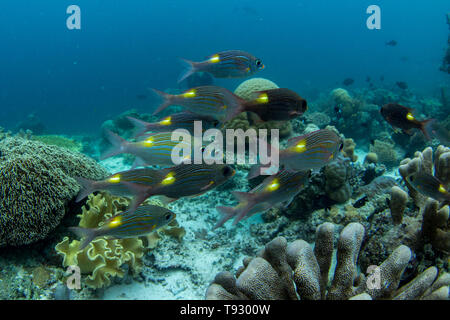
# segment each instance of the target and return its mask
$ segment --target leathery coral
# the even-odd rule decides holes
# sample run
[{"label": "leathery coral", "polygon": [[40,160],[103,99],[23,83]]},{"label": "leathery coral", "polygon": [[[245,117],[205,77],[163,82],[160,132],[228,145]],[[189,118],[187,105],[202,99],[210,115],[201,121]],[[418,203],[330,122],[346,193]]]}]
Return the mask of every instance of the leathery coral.
[{"label": "leathery coral", "polygon": [[[88,275],[85,279],[86,285],[92,288],[98,288],[110,285],[112,276],[123,277],[125,273],[122,267],[124,264],[128,264],[130,271],[137,272],[142,268],[142,258],[146,250],[154,248],[161,237],[159,232],[164,233],[176,237],[180,240],[184,235],[185,232],[183,228],[179,228],[176,223],[150,234],[146,237],[122,239],[112,239],[105,237],[100,237],[93,240],[87,247],[82,250],[78,249],[81,243],[78,239],[70,242],[68,237],[64,237],[63,241],[57,244],[55,248],[58,254],[63,257],[63,266],[66,267],[73,265],[77,265],[83,275]],[[78,216],[80,220],[79,226],[86,228],[94,228],[99,226],[110,217],[128,208],[129,202],[127,199],[112,196],[103,192],[96,195],[91,194],[86,204],[82,209],[82,214]],[[144,203],[151,204],[162,206],[163,204],[157,200],[151,199]]]},{"label": "leathery coral", "polygon": [[315,245],[314,249],[306,241],[298,240],[288,244],[284,237],[277,237],[267,244],[258,254],[255,258],[245,258],[242,266],[236,273],[237,280],[230,272],[220,272],[206,291],[206,299],[303,299],[307,300],[328,299],[449,299],[450,274],[444,272],[439,275],[436,267],[429,268],[402,287],[398,288],[402,275],[412,256],[411,250],[405,246],[399,246],[391,254],[379,267],[374,265],[367,277],[358,272],[357,262],[362,241],[364,237],[364,227],[358,223],[352,223],[346,226],[341,232],[338,240],[337,251],[337,263],[331,283],[329,277],[334,247],[333,239],[334,225],[330,223],[324,223],[317,228]]}]

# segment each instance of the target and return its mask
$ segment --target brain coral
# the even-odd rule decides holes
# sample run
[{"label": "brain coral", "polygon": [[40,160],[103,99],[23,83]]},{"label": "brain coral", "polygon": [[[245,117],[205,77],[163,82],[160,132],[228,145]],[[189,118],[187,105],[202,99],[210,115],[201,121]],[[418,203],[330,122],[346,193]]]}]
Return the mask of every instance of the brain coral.
[{"label": "brain coral", "polygon": [[235,89],[234,93],[240,97],[246,100],[251,100],[252,98],[252,93],[256,91],[275,89],[280,88],[275,83],[269,80],[262,78],[253,78],[247,80],[243,82]]},{"label": "brain coral", "polygon": [[[63,241],[57,244],[55,248],[58,254],[63,255],[63,266],[66,267],[73,265],[79,266],[82,274],[87,276],[85,280],[86,285],[92,288],[98,288],[110,285],[112,276],[123,277],[125,272],[122,266],[126,263],[132,272],[138,272],[142,266],[142,258],[146,250],[150,248],[154,248],[160,239],[159,233],[155,232],[148,237],[121,239],[111,239],[104,237],[100,237],[93,240],[87,247],[82,250],[78,250],[81,243],[78,239],[70,242],[68,237],[64,237]],[[82,214],[78,216],[80,220],[79,226],[85,228],[95,228],[101,225],[112,216],[128,208],[130,202],[123,198],[112,196],[104,192],[95,195],[91,194],[82,210]],[[176,237],[181,240],[185,233],[184,229],[171,225],[173,226],[162,228],[161,232]],[[157,200],[151,199],[144,203],[162,206],[164,205]]]},{"label": "brain coral", "polygon": [[66,211],[68,203],[79,191],[79,186],[71,176],[81,176],[90,179],[102,179],[109,174],[93,160],[79,153],[72,152],[66,149],[16,137],[8,137],[0,141],[0,246],[18,246],[31,243],[45,238],[60,222]]}]

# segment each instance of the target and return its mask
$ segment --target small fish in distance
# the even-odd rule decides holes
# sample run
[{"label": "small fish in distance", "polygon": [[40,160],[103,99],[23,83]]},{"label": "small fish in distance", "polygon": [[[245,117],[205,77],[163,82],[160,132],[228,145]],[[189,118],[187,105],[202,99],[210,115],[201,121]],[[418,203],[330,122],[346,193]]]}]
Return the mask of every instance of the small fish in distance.
[{"label": "small fish in distance", "polygon": [[343,85],[348,86],[352,85],[354,83],[354,79],[350,78],[346,78],[343,82]]},{"label": "small fish in distance", "polygon": [[274,175],[266,178],[264,181],[249,192],[232,192],[235,197],[239,200],[239,204],[234,207],[217,206],[216,208],[223,216],[221,220],[216,224],[214,228],[222,226],[225,222],[234,217],[233,225],[235,225],[241,220],[249,217],[257,213],[264,212],[273,207],[286,207],[291,203],[293,199],[302,189],[310,177],[311,171],[290,172],[283,170]]},{"label": "small fish in distance", "polygon": [[419,121],[412,115],[413,109],[406,107],[396,103],[389,103],[381,107],[380,112],[383,118],[395,129],[400,129],[407,134],[411,136],[413,129],[417,129],[421,130],[427,139],[431,139],[427,130],[427,124],[434,119],[430,119]]},{"label": "small fish in distance", "polygon": [[386,42],[386,46],[396,46],[397,45],[397,41],[395,40],[391,40],[388,42]]},{"label": "small fish in distance", "polygon": [[238,78],[250,76],[260,70],[264,69],[265,67],[261,59],[257,58],[251,54],[240,50],[231,50],[227,51],[219,52],[208,57],[204,61],[198,62],[194,62],[189,60],[181,59],[188,64],[188,68],[179,78],[178,82],[181,82],[195,72],[207,72],[216,78]]},{"label": "small fish in distance", "polygon": [[146,205],[138,208],[134,211],[125,211],[115,215],[106,221],[102,226],[95,228],[69,227],[69,230],[73,232],[78,236],[84,239],[77,250],[82,250],[93,240],[98,237],[104,236],[117,239],[132,238],[142,236],[154,231],[168,224],[176,218],[176,214],[166,208],[153,205]]}]

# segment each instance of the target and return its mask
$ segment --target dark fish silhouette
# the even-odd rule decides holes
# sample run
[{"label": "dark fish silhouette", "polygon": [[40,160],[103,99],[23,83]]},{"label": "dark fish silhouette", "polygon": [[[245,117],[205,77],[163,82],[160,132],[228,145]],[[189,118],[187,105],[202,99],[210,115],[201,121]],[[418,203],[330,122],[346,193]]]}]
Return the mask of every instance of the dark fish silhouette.
[{"label": "dark fish silhouette", "polygon": [[350,78],[346,78],[342,83],[344,84],[342,85],[348,86],[353,84],[354,83],[354,79]]},{"label": "dark fish silhouette", "polygon": [[421,121],[415,119],[412,113],[413,109],[406,107],[396,103],[388,103],[381,108],[380,112],[384,119],[395,129],[401,129],[405,134],[412,135],[412,129],[417,129],[421,130],[427,139],[430,139],[428,131],[426,129],[426,125],[434,119],[429,119]]},{"label": "dark fish silhouette", "polygon": [[420,171],[410,175],[406,178],[408,182],[412,185],[415,190],[421,193],[426,196],[430,197],[440,202],[440,208],[450,203],[450,194],[447,188],[444,183],[434,176],[424,172]]},{"label": "dark fish silhouette", "polygon": [[397,41],[393,40],[392,40],[388,42],[386,42],[387,47],[388,46],[396,46],[397,45]]},{"label": "dark fish silhouette", "polygon": [[368,198],[369,197],[365,196],[356,201],[353,205],[354,208],[359,208],[363,206],[364,206],[368,199]]},{"label": "dark fish silhouette", "polygon": [[397,83],[396,81],[396,85],[400,88],[404,90],[408,89],[408,84],[406,82],[402,81],[398,81]]}]

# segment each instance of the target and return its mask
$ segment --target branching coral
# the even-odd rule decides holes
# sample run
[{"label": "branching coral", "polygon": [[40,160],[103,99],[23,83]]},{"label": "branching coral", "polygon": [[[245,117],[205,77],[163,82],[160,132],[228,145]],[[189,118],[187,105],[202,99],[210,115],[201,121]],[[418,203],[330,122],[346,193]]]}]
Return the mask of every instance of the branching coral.
[{"label": "branching coral", "polygon": [[40,142],[27,140],[15,137],[8,137],[0,142],[0,247],[9,245],[18,246],[31,243],[45,238],[60,222],[67,210],[68,202],[79,192],[79,186],[72,177],[79,176],[97,180],[105,177],[109,174],[93,160],[81,154],[54,146],[46,145]]},{"label": "branching coral", "polygon": [[[338,240],[337,255],[337,263],[333,279],[330,285],[328,280],[333,252],[333,238],[334,228],[332,224],[326,223],[319,226],[316,232],[316,239],[314,251],[309,244],[302,240],[294,241],[288,245],[283,237],[276,238],[267,244],[257,257],[244,259],[244,266],[236,273],[237,279],[228,272],[219,273],[206,291],[206,299],[303,299],[307,300],[324,299],[440,299],[449,299],[450,276],[446,273],[442,273],[438,278],[438,268],[432,267],[426,270],[404,286],[398,289],[402,275],[412,256],[411,250],[405,246],[399,246],[392,253],[379,267],[373,266],[371,273],[366,277],[358,272],[357,260],[364,235],[364,227],[358,223],[351,223],[343,229]],[[296,295],[291,291],[296,290]]]},{"label": "branching coral", "polygon": [[[64,237],[63,241],[57,244],[55,248],[58,253],[63,256],[63,266],[66,267],[73,265],[79,266],[82,274],[87,275],[85,284],[93,288],[97,288],[110,285],[112,277],[124,277],[123,265],[126,263],[131,271],[136,272],[140,270],[142,266],[142,258],[146,250],[156,246],[161,237],[156,232],[146,237],[138,238],[116,239],[111,239],[104,237],[100,237],[94,240],[83,250],[78,250],[81,243],[78,239],[70,242],[68,237]],[[112,216],[128,208],[129,201],[125,199],[112,196],[106,193],[100,193],[96,195],[91,194],[85,206],[83,206],[79,226],[85,228],[95,228],[101,225]],[[181,239],[185,233],[183,228],[175,226],[163,228],[160,232],[166,233]],[[161,202],[152,199],[145,202],[148,204],[153,204],[163,206]]]}]

